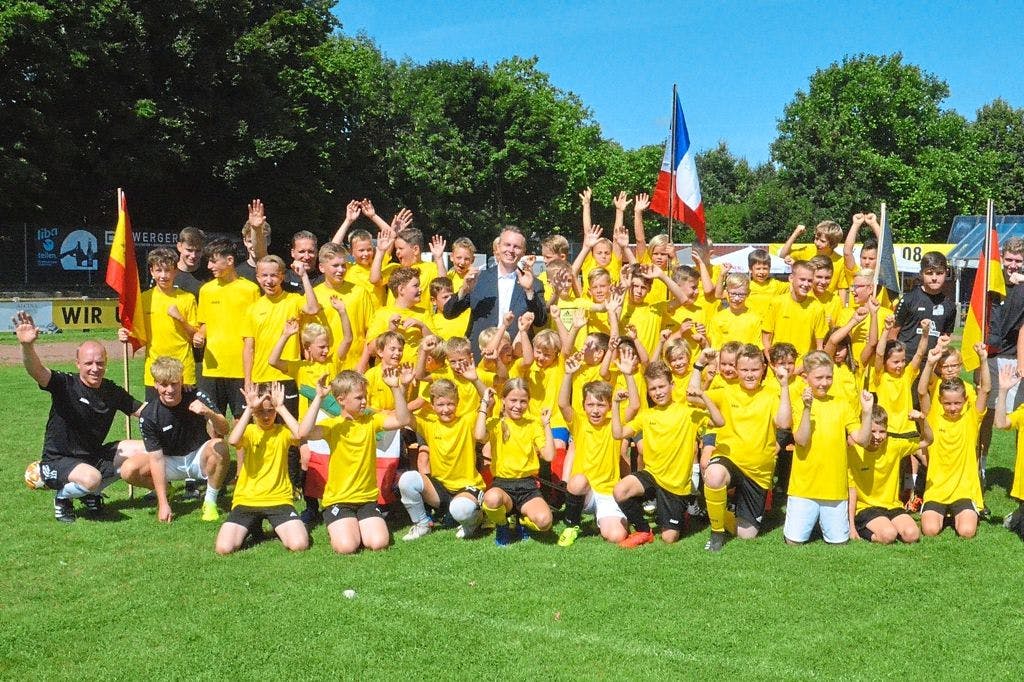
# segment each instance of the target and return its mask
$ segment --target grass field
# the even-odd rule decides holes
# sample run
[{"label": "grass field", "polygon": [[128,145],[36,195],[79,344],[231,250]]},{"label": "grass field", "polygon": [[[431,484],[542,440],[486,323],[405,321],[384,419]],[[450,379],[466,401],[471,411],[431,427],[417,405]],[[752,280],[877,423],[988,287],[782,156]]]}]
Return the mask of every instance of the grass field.
[{"label": "grass field", "polygon": [[[123,483],[111,487],[107,520],[59,524],[52,520],[52,492],[27,490],[21,480],[26,462],[37,458],[49,400],[17,366],[1,368],[0,481],[5,492],[0,514],[0,679],[161,679],[193,677],[251,680],[308,678],[393,679],[418,676],[443,678],[654,679],[671,674],[715,678],[810,679],[1020,679],[1021,664],[1016,637],[1024,623],[1024,589],[1016,573],[1024,546],[998,522],[1013,507],[1007,496],[1013,455],[1009,435],[1000,433],[990,460],[990,490],[985,494],[994,516],[971,542],[958,540],[949,532],[911,547],[783,545],[777,512],[766,535],[753,542],[730,542],[719,556],[704,553],[705,530],[671,547],[659,543],[628,552],[587,536],[566,550],[540,540],[498,550],[489,537],[462,543],[448,530],[374,554],[333,556],[321,526],[314,531],[311,551],[290,556],[275,541],[224,559],[212,552],[216,525],[200,523],[196,504],[177,502],[174,525],[157,525],[153,508],[129,499]],[[349,587],[358,593],[354,600],[342,597]]]}]

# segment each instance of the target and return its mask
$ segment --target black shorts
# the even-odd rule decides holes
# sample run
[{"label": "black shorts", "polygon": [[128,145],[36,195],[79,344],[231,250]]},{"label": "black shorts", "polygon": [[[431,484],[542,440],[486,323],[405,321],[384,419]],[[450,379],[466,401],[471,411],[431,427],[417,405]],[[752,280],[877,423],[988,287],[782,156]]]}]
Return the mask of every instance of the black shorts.
[{"label": "black shorts", "polygon": [[69,482],[68,478],[75,467],[81,464],[86,464],[97,469],[100,473],[101,479],[105,480],[117,478],[119,474],[113,462],[118,450],[119,441],[114,441],[103,445],[96,459],[82,459],[68,456],[44,454],[40,461],[40,474],[45,485],[51,489],[60,490]]},{"label": "black shorts", "polygon": [[891,509],[887,509],[880,507],[870,507],[856,514],[854,518],[854,526],[859,536],[863,538],[869,538],[874,533],[868,529],[867,524],[877,518],[883,517],[891,520],[901,515],[908,514],[905,508],[899,507]]},{"label": "black shorts", "polygon": [[657,524],[661,530],[673,530],[682,532],[685,523],[687,508],[690,501],[687,496],[672,493],[659,486],[652,474],[646,471],[640,471],[633,474],[640,482],[644,489],[643,500],[657,499],[656,516]]},{"label": "black shorts", "polygon": [[374,518],[383,518],[375,500],[370,502],[350,504],[342,503],[336,503],[325,508],[322,513],[323,521],[326,528],[332,523],[343,519],[354,518],[358,521]]},{"label": "black shorts", "polygon": [[244,398],[241,393],[245,379],[237,378],[207,377],[203,376],[198,379],[198,389],[208,395],[221,414],[227,416],[229,406],[234,419],[238,419],[245,407]]},{"label": "black shorts", "polygon": [[481,499],[481,491],[477,488],[471,486],[454,490],[446,488],[440,480],[432,476],[427,475],[439,499],[439,504],[434,508],[443,514],[448,514],[449,506],[453,498],[463,492],[471,494],[479,503]]},{"label": "black shorts", "polygon": [[513,511],[519,514],[524,504],[535,498],[541,498],[538,480],[532,477],[518,478],[503,478],[497,477],[493,479],[492,485],[502,490],[508,494],[512,501]]},{"label": "black shorts", "polygon": [[240,505],[233,507],[228,516],[226,522],[234,523],[245,527],[249,533],[253,533],[261,527],[263,519],[267,519],[274,529],[287,522],[300,519],[293,505],[285,504],[265,507],[260,507]]},{"label": "black shorts", "polygon": [[793,433],[791,429],[784,429],[776,428],[776,441],[778,446],[781,450],[785,451],[787,447],[795,444]]},{"label": "black shorts", "polygon": [[953,518],[961,512],[967,510],[973,511],[977,514],[978,510],[973,501],[967,498],[962,498],[947,504],[931,501],[925,502],[921,510],[922,514],[927,511],[937,512],[948,518]]},{"label": "black shorts", "polygon": [[758,485],[727,457],[719,455],[711,458],[709,464],[718,464],[725,467],[730,476],[730,486],[735,488],[736,517],[751,524],[759,530],[764,517],[767,494],[767,490]]}]

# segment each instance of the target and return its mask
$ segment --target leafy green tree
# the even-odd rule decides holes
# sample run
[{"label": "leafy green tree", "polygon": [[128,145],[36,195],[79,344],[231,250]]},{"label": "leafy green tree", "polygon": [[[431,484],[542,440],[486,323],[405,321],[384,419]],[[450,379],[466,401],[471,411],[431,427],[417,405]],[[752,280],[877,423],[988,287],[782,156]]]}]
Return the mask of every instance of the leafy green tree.
[{"label": "leafy green tree", "polygon": [[990,186],[990,195],[995,201],[995,208],[998,213],[1017,214],[1024,212],[1024,109],[1013,107],[1003,99],[998,98],[979,109],[972,127],[980,148],[994,155],[996,167],[993,180]]},{"label": "leafy green tree", "polygon": [[834,219],[845,222],[849,215],[885,200],[898,238],[914,240],[931,238],[947,229],[954,214],[975,209],[982,200],[982,188],[992,172],[991,159],[974,146],[967,122],[958,114],[940,108],[950,91],[944,81],[904,62],[899,53],[890,56],[858,55],[815,72],[806,91],[798,91],[778,124],[779,136],[772,146],[772,157],[780,166],[780,179],[796,198],[804,199]]}]

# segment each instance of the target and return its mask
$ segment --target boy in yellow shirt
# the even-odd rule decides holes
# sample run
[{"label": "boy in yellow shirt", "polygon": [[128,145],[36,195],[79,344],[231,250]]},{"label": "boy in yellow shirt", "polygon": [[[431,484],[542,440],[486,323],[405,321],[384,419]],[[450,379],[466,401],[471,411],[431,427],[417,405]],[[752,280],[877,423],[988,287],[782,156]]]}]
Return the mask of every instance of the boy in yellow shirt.
[{"label": "boy in yellow shirt", "polygon": [[791,269],[789,290],[772,301],[768,316],[764,321],[762,347],[767,349],[776,343],[784,342],[793,344],[800,356],[822,348],[828,330],[823,307],[812,294],[813,282],[813,268],[807,261],[795,261]]},{"label": "boy in yellow shirt", "polygon": [[712,348],[721,348],[726,342],[735,341],[744,344],[760,345],[762,341],[761,330],[763,325],[762,318],[747,306],[750,282],[746,274],[739,273],[729,273],[725,278],[725,286],[727,307],[713,312],[707,326],[707,334]]},{"label": "boy in yellow shirt", "polygon": [[795,261],[808,260],[816,256],[823,256],[829,259],[833,265],[833,271],[828,290],[844,297],[843,290],[847,289],[843,256],[835,252],[835,248],[843,239],[843,230],[838,224],[830,220],[821,221],[815,228],[813,244],[806,244],[794,246],[795,241],[805,232],[806,228],[802,225],[797,225],[793,232],[780,250],[779,257],[785,259],[791,266]]},{"label": "boy in yellow shirt", "polygon": [[377,310],[371,320],[367,334],[366,355],[375,339],[387,331],[393,331],[402,335],[405,340],[403,362],[414,363],[419,345],[424,337],[432,334],[433,317],[429,310],[418,305],[420,298],[420,281],[418,272],[414,268],[401,267],[392,271],[388,284],[394,298],[391,303]]},{"label": "boy in yellow shirt", "polygon": [[320,247],[318,255],[319,269],[325,280],[313,288],[321,310],[316,320],[330,331],[329,341],[336,347],[340,344],[344,334],[341,315],[335,313],[336,308],[332,299],[343,301],[346,319],[351,331],[351,341],[344,355],[337,356],[340,365],[339,369],[355,367],[358,363],[367,338],[367,332],[375,307],[371,298],[364,288],[345,280],[349,267],[349,251],[339,244],[329,242]]},{"label": "boy in yellow shirt", "polygon": [[[766,500],[774,469],[776,446],[776,428],[785,429],[792,427],[792,416],[788,386],[789,377],[784,367],[775,370],[781,389],[778,394],[760,384],[766,366],[763,352],[758,346],[746,345],[737,354],[738,387],[725,392],[721,410],[725,425],[718,430],[714,452],[704,474],[705,494],[711,534],[706,549],[715,553],[724,547],[726,526],[740,539],[751,539],[757,536],[764,513]],[[727,488],[735,485],[737,498],[735,515],[726,515]]]},{"label": "boy in yellow shirt", "polygon": [[849,512],[849,490],[847,468],[847,435],[862,446],[867,444],[870,435],[872,398],[866,391],[862,393],[858,415],[847,399],[832,396],[829,391],[833,381],[833,362],[826,352],[817,351],[807,355],[803,361],[807,385],[802,394],[802,408],[794,422],[794,438],[795,446],[789,483],[784,536],[788,545],[795,545],[807,542],[815,525],[820,525],[825,543],[842,544],[848,542],[850,535]]},{"label": "boy in yellow shirt", "polygon": [[[238,449],[239,457],[238,481],[233,494],[231,512],[217,534],[215,552],[224,555],[240,550],[250,534],[258,532],[264,519],[268,520],[285,548],[291,551],[305,551],[309,545],[308,532],[292,504],[292,487],[288,477],[288,449],[298,436],[299,424],[284,405],[284,388],[275,382],[268,393],[263,393],[254,385],[244,390],[246,406],[236,422],[228,438],[230,445]],[[279,416],[284,423],[278,423],[275,418]]]}]

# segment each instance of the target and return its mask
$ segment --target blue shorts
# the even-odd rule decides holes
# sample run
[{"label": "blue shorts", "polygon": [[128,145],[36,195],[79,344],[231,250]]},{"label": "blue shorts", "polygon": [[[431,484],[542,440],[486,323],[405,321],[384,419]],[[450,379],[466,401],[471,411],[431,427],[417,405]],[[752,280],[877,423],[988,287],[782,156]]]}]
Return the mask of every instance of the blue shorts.
[{"label": "blue shorts", "polygon": [[554,440],[561,440],[566,443],[568,443],[570,439],[570,434],[568,428],[564,427],[553,427],[552,430],[552,435]]},{"label": "blue shorts", "polygon": [[838,501],[830,500],[818,500],[790,495],[787,500],[786,515],[783,532],[787,540],[800,543],[808,541],[816,523],[820,525],[825,542],[831,544],[841,544],[849,541],[850,531],[848,509],[848,499]]}]

